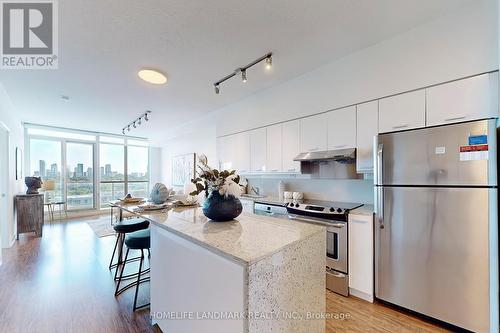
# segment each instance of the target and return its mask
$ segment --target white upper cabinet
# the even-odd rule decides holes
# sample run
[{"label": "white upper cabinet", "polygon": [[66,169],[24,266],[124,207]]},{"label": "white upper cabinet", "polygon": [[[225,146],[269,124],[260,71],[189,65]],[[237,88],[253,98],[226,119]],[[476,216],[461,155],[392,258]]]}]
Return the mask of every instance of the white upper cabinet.
[{"label": "white upper cabinet", "polygon": [[266,128],[262,128],[250,131],[250,151],[251,153],[250,158],[251,172],[266,172],[266,159],[267,155],[266,153],[267,147],[267,143]]},{"label": "white upper cabinet", "polygon": [[282,170],[285,172],[289,172],[293,173],[300,172],[300,163],[293,160],[300,152],[300,124],[299,120],[294,120],[282,124],[282,164],[283,162]]},{"label": "white upper cabinet", "polygon": [[498,72],[490,74],[485,74],[432,87],[427,89],[427,125],[431,126],[464,121],[496,117],[498,116]]},{"label": "white upper cabinet", "polygon": [[425,90],[418,90],[416,91],[402,94],[382,99],[379,102],[379,132],[381,133],[425,127],[425,115],[426,101]]},{"label": "white upper cabinet", "polygon": [[373,172],[373,139],[378,133],[378,112],[379,102],[377,101],[370,102],[357,105],[357,128],[356,133],[357,151],[356,168],[358,173],[368,173]]},{"label": "white upper cabinet", "polygon": [[250,137],[249,132],[243,132],[237,134],[226,137],[226,140],[229,140],[229,144],[226,146],[229,148],[229,152],[226,154],[230,157],[231,165],[231,169],[235,170],[239,173],[250,173]]},{"label": "white upper cabinet", "polygon": [[278,125],[273,125],[266,128],[267,138],[267,147],[266,151],[267,155],[266,162],[266,167],[268,172],[279,172],[283,170],[282,165],[282,124],[276,124]]},{"label": "white upper cabinet", "polygon": [[321,114],[301,119],[300,124],[300,148],[301,152],[305,152],[322,151],[327,150],[327,134],[328,114]]},{"label": "white upper cabinet", "polygon": [[332,111],[328,113],[328,143],[327,148],[331,150],[352,148],[356,148],[356,107],[354,106]]}]

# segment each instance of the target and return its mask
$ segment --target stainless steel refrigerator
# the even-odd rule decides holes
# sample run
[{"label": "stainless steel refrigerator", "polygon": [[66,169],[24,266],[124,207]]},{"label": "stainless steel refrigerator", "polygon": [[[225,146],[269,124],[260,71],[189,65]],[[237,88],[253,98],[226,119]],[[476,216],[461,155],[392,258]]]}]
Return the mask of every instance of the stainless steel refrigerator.
[{"label": "stainless steel refrigerator", "polygon": [[492,119],[443,126],[378,135],[374,141],[376,214],[375,235],[375,294],[378,299],[403,307],[456,326],[477,332],[499,332],[498,302],[498,211],[497,188],[497,119]]}]

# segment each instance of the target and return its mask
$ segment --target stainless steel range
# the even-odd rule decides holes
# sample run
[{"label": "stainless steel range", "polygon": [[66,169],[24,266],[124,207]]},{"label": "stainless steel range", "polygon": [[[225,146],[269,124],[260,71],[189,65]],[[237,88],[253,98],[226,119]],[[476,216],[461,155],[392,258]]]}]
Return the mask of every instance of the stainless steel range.
[{"label": "stainless steel range", "polygon": [[278,203],[258,202],[255,203],[255,214],[264,215],[281,218],[286,218],[293,221],[321,224],[327,228],[326,274],[326,284],[328,289],[348,297],[348,223],[347,225],[349,211],[362,206],[362,204],[333,202],[312,200],[286,202],[282,204]]}]

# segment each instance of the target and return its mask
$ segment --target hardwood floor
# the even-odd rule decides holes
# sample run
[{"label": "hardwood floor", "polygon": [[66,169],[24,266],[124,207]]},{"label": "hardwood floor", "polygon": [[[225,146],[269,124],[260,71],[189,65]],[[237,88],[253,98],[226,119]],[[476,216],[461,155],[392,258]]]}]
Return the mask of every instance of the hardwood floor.
[{"label": "hardwood floor", "polygon": [[[98,238],[86,223],[81,220],[69,221],[44,226],[43,238],[35,238],[30,234],[21,235],[19,240],[12,248],[3,250],[3,264],[0,268],[0,332],[34,332],[38,333],[51,332],[155,332],[160,331],[150,325],[148,309],[132,312],[133,291],[129,290],[116,299],[114,295],[114,284],[112,276],[107,267],[114,244],[114,237]],[[445,332],[445,330],[409,315],[404,314],[379,304],[371,304],[353,297],[345,298],[327,291],[327,312],[344,314],[345,318],[327,320],[327,333],[340,332]],[[148,301],[149,285],[145,284],[140,291],[139,302]]]}]

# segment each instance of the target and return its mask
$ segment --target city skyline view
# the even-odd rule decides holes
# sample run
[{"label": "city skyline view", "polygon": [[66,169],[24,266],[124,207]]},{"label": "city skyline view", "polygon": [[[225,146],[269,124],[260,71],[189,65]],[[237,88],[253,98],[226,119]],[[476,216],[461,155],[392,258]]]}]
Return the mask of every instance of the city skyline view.
[{"label": "city skyline view", "polygon": [[[97,157],[98,171],[94,173],[94,148],[97,144],[67,142],[65,146],[66,167],[62,166],[63,156],[62,141],[33,138],[30,142],[30,175],[39,176],[44,180],[55,180],[55,188],[50,194],[51,200],[61,201],[65,200],[69,209],[91,209],[96,206],[95,199],[99,202],[101,207],[105,207],[110,200],[125,196],[125,189],[134,196],[147,197],[149,189],[149,176],[148,171],[149,151],[148,147],[137,147],[103,143],[99,144],[99,153]],[[127,178],[124,173],[126,163],[128,171]],[[127,152],[127,161],[125,161],[125,148]],[[97,198],[94,192],[99,189]],[[105,183],[111,181],[117,183]]]}]

